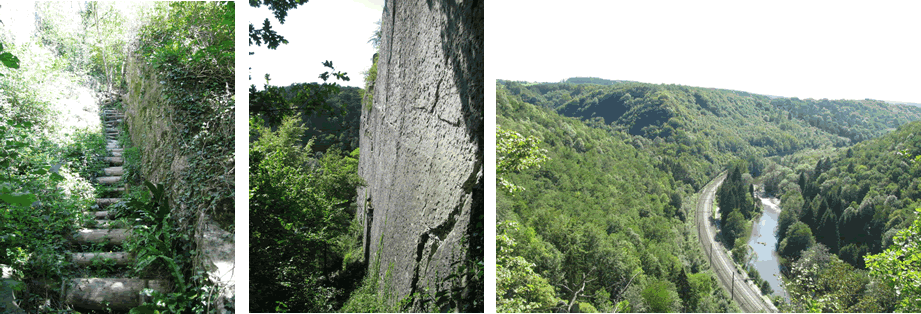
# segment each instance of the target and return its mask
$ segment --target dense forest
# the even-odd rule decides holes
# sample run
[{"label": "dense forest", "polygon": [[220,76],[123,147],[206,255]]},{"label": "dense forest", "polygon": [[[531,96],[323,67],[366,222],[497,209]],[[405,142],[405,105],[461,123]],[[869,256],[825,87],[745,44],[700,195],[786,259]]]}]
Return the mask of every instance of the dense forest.
[{"label": "dense forest", "polygon": [[[781,311],[889,311],[912,308],[908,298],[897,298],[892,289],[906,289],[912,282],[886,276],[910,271],[911,251],[892,249],[876,259],[876,267],[867,271],[869,255],[886,251],[895,241],[911,239],[917,201],[912,137],[921,108],[889,104],[873,100],[822,100],[773,97],[736,91],[577,77],[561,83],[497,82],[498,163],[532,154],[547,154],[531,166],[498,171],[501,188],[497,194],[498,311],[545,311],[567,309],[652,311],[727,311],[736,305],[723,295],[720,286],[687,230],[694,206],[687,201],[705,183],[728,168],[730,172],[717,194],[724,244],[735,255],[744,255],[751,220],[761,214],[752,197],[756,184],[782,199],[777,248],[786,267],[784,280],[793,300],[773,299]],[[684,279],[707,277],[714,293],[704,294]],[[656,288],[673,298],[661,298],[645,291]],[[502,143],[515,147],[532,147],[512,154]],[[656,241],[663,232],[672,240],[665,244]],[[617,240],[633,234],[636,241]],[[653,253],[664,246],[667,254]],[[669,307],[655,306],[664,299]]]},{"label": "dense forest", "polygon": [[744,159],[748,161],[752,176],[760,176],[763,168],[762,157],[792,154],[801,150],[848,146],[872,136],[877,136],[906,122],[921,118],[921,108],[901,105],[889,105],[879,101],[820,100],[788,98],[775,98],[743,92],[673,85],[661,85],[622,81],[608,85],[557,83],[523,85],[513,82],[499,81],[513,94],[520,95],[523,101],[543,107],[550,108],[562,115],[581,118],[587,124],[635,135],[631,140],[634,146],[640,148],[648,147],[664,160],[661,166],[666,168],[676,179],[690,184],[696,189],[722,170],[732,159]]},{"label": "dense forest", "polygon": [[576,119],[563,117],[550,110],[523,101],[500,85],[497,89],[497,123],[501,128],[543,140],[547,159],[542,165],[518,172],[512,171],[503,177],[522,189],[514,193],[497,192],[497,220],[499,224],[497,244],[497,258],[498,277],[497,312],[529,311],[546,312],[577,306],[582,311],[639,311],[662,312],[688,311],[719,312],[738,311],[728,300],[728,292],[722,291],[707,271],[709,267],[706,258],[697,247],[696,234],[688,230],[690,205],[682,202],[692,191],[678,183],[666,172],[656,167],[658,163],[652,154],[630,145],[629,135],[591,127]]}]

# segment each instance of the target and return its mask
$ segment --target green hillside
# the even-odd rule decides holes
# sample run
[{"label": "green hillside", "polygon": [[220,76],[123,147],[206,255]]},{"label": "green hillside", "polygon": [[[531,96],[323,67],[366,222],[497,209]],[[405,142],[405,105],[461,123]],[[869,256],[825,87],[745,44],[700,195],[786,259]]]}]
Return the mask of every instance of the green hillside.
[{"label": "green hillside", "polygon": [[[562,83],[497,82],[497,124],[506,132],[514,132],[511,142],[537,144],[549,159],[530,169],[500,174],[500,178],[524,189],[516,192],[497,191],[497,259],[499,292],[497,310],[517,312],[571,310],[574,303],[581,311],[688,312],[739,311],[713,275],[705,255],[701,254],[690,217],[694,214],[693,193],[731,165],[749,169],[734,169],[730,186],[721,189],[719,204],[751,204],[749,183],[761,184],[766,192],[780,196],[783,209],[779,217],[778,240],[790,301],[774,300],[781,311],[888,312],[921,308],[910,299],[920,294],[915,280],[921,229],[916,219],[921,193],[918,177],[921,172],[921,121],[921,108],[869,100],[822,100],[772,97],[737,91],[576,77]],[[760,209],[742,207],[740,220],[759,216]]]},{"label": "green hillside", "polygon": [[880,135],[906,122],[921,119],[921,108],[902,105],[890,105],[880,101],[820,100],[789,98],[776,98],[736,91],[673,85],[661,85],[621,81],[611,85],[552,83],[525,86],[512,82],[500,82],[511,94],[518,95],[526,102],[552,109],[564,116],[576,117],[595,127],[623,132],[636,136],[630,140],[636,148],[649,148],[663,159],[663,166],[678,180],[686,182],[697,188],[723,169],[734,158],[748,159],[753,176],[761,173],[760,157],[790,154],[802,150],[845,146]]},{"label": "green hillside", "polygon": [[[592,127],[577,119],[564,117],[551,110],[523,102],[519,96],[510,94],[503,86],[497,86],[497,122],[502,128],[543,139],[549,159],[541,167],[510,174],[506,178],[525,189],[517,193],[497,193],[497,218],[499,222],[517,221],[518,229],[501,223],[499,232],[515,242],[513,255],[535,264],[534,271],[553,285],[584,286],[580,294],[595,296],[579,303],[585,311],[587,307],[612,312],[615,306],[610,300],[621,301],[620,311],[690,311],[721,312],[738,310],[727,301],[728,293],[722,291],[707,271],[709,265],[697,246],[696,233],[689,232],[688,210],[694,205],[682,203],[692,190],[660,169],[661,161],[647,151],[630,145],[630,135]],[[556,286],[552,298],[543,298],[539,306],[530,310],[549,312],[559,299],[569,301],[575,292]],[[499,310],[521,311],[523,307],[502,307],[517,299],[528,299],[534,295],[522,293],[503,297],[509,303],[500,302]]]}]

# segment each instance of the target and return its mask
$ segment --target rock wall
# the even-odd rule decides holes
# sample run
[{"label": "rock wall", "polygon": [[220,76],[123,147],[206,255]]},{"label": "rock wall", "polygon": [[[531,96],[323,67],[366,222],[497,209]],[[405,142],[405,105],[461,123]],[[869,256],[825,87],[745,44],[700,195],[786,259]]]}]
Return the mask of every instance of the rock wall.
[{"label": "rock wall", "polygon": [[392,265],[392,288],[400,297],[417,292],[442,291],[451,287],[453,281],[445,279],[460,265],[472,259],[482,259],[483,175],[483,0],[463,1],[448,0],[410,1],[388,0],[382,18],[382,36],[372,108],[363,110],[361,120],[359,174],[368,184],[358,189],[359,209],[356,218],[364,224],[365,258],[371,268],[378,258],[381,276]]},{"label": "rock wall", "polygon": [[[195,182],[187,182],[182,174],[193,158],[202,158],[198,156],[188,156],[180,149],[184,142],[180,137],[181,126],[176,124],[174,117],[177,111],[166,99],[164,81],[142,58],[130,54],[126,63],[125,78],[128,88],[123,98],[127,123],[133,145],[139,148],[142,166],[141,171],[144,179],[155,184],[164,184],[170,202],[172,220],[182,231],[190,235],[198,254],[192,256],[193,269],[192,274],[204,271],[220,291],[209,292],[219,300],[209,306],[213,308],[223,309],[225,302],[232,302],[234,295],[234,234],[225,230],[204,211],[199,209],[204,205],[175,201],[183,196],[188,196],[192,187],[202,188]],[[142,185],[134,189],[145,189]]]}]

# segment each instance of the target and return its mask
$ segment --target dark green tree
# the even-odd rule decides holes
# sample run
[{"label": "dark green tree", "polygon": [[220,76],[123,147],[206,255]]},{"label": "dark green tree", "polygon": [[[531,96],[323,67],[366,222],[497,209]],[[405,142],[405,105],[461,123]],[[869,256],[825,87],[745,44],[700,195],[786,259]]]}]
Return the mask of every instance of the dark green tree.
[{"label": "dark green tree", "polygon": [[815,245],[815,240],[812,232],[808,225],[801,222],[795,222],[787,231],[787,233],[780,245],[780,249],[779,253],[786,257],[799,258],[802,251],[807,249]]},{"label": "dark green tree", "polygon": [[688,277],[683,267],[677,277],[676,280],[677,291],[682,300],[684,307],[686,311],[692,309],[696,308],[696,299],[695,293],[690,285]]}]

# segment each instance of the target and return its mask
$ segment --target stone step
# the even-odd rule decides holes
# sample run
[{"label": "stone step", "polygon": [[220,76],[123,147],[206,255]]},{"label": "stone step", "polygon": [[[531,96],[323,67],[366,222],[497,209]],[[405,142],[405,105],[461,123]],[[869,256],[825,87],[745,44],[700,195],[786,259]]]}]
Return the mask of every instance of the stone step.
[{"label": "stone step", "polygon": [[110,260],[114,260],[115,265],[131,265],[134,261],[134,256],[126,252],[101,252],[97,253],[71,253],[71,262],[80,266],[91,266],[96,259],[103,261]]},{"label": "stone step", "polygon": [[107,149],[108,152],[112,152],[115,153],[113,152],[123,153],[124,151],[124,149],[122,148],[114,148],[110,149]]},{"label": "stone step", "polygon": [[114,204],[122,200],[120,199],[122,198],[97,198],[96,201],[97,205],[102,208],[102,207],[106,207],[109,205]]},{"label": "stone step", "polygon": [[73,236],[74,241],[81,244],[102,243],[107,243],[111,245],[122,245],[126,240],[130,232],[130,229],[82,229]]},{"label": "stone step", "polygon": [[122,177],[120,176],[106,176],[104,177],[97,177],[97,182],[101,184],[107,184],[111,185],[120,183]]},{"label": "stone step", "polygon": [[103,169],[103,171],[106,175],[111,176],[121,176],[125,173],[123,167],[108,167]]},{"label": "stone step", "polygon": [[123,163],[124,162],[122,157],[104,157],[104,160],[114,165],[122,165]]},{"label": "stone step", "polygon": [[69,280],[64,293],[65,303],[77,308],[93,310],[129,310],[151,300],[141,294],[145,287],[165,293],[169,290],[169,282],[162,280],[134,279],[124,278],[77,278]]},{"label": "stone step", "polygon": [[109,154],[110,157],[123,157],[123,154],[121,150],[119,151],[110,151]]},{"label": "stone step", "polygon": [[126,222],[118,220],[96,219],[89,222],[86,227],[105,228],[126,228],[129,226]]},{"label": "stone step", "polygon": [[122,147],[116,142],[108,142],[106,148],[108,150],[117,149],[121,149]]},{"label": "stone step", "polygon": [[85,213],[89,215],[95,219],[109,219],[114,218],[114,212],[110,211],[96,211],[94,212],[87,212]]}]

